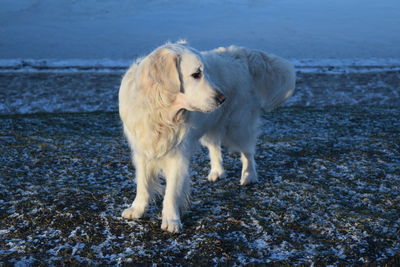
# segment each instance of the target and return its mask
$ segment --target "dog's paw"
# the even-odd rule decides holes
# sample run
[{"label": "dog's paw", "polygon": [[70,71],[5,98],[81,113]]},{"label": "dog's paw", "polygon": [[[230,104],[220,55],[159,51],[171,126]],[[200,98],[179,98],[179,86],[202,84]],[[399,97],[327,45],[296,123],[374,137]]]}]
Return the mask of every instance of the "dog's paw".
[{"label": "dog's paw", "polygon": [[220,171],[216,170],[211,170],[207,178],[208,180],[208,181],[212,182],[216,182],[219,178],[224,178],[225,176],[225,174],[223,170]]},{"label": "dog's paw", "polygon": [[182,225],[180,220],[179,219],[175,220],[171,220],[163,219],[162,222],[161,229],[165,231],[167,231],[171,233],[177,233],[181,232],[182,228]]},{"label": "dog's paw", "polygon": [[145,210],[144,209],[140,209],[136,207],[132,206],[132,207],[125,209],[122,214],[122,217],[128,219],[137,219],[142,217],[144,213]]},{"label": "dog's paw", "polygon": [[258,179],[256,174],[253,174],[248,172],[244,172],[242,175],[240,182],[240,185],[244,186],[247,185],[258,182]]}]

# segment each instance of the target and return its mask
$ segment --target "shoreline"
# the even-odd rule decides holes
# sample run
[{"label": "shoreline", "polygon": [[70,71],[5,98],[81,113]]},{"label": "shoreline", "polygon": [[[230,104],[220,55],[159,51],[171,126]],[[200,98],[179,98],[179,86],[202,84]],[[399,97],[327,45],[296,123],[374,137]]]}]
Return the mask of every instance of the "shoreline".
[{"label": "shoreline", "polygon": [[[43,59],[18,59],[0,59],[0,73],[43,72],[62,72],[66,73],[73,72],[124,72],[135,60],[135,58],[131,59]],[[295,67],[297,72],[316,73],[335,73],[352,72],[350,73],[365,72],[400,71],[400,58],[353,58],[343,59],[323,58],[319,59],[305,58],[303,59],[288,59]]]}]

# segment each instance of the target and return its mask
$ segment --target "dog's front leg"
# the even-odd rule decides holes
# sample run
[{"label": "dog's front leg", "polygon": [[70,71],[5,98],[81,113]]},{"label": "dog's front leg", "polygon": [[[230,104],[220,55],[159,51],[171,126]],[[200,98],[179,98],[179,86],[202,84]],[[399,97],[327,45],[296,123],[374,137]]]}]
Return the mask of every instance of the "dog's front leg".
[{"label": "dog's front leg", "polygon": [[188,173],[189,163],[189,156],[184,154],[182,151],[178,151],[166,156],[163,165],[164,174],[166,179],[166,189],[163,204],[162,219],[162,223],[161,227],[162,229],[172,233],[177,233],[181,231],[182,227],[180,216],[180,211],[188,205],[190,190],[190,182]]},{"label": "dog's front leg", "polygon": [[135,199],[132,204],[130,208],[125,209],[122,214],[122,217],[129,219],[134,219],[141,218],[147,209],[149,204],[149,201],[152,197],[157,186],[157,169],[154,164],[155,163],[139,155],[134,155],[133,157],[136,169],[136,177],[137,191]]}]

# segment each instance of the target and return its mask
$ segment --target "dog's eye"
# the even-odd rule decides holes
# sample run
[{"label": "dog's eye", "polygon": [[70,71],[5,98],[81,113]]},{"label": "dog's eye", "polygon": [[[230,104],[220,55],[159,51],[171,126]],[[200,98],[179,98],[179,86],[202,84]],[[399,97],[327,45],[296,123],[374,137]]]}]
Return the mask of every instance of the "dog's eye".
[{"label": "dog's eye", "polygon": [[200,79],[202,75],[202,74],[200,70],[196,72],[190,75],[195,79]]}]

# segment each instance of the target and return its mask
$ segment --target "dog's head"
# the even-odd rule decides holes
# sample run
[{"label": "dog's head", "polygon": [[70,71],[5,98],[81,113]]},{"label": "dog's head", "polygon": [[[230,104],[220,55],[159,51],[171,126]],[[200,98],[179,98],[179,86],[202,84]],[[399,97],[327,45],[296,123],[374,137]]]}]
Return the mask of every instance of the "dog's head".
[{"label": "dog's head", "polygon": [[225,97],[209,78],[207,71],[203,63],[201,55],[191,48],[177,44],[168,44],[157,49],[142,61],[141,71],[139,79],[142,90],[146,95],[144,96],[151,102],[155,102],[167,109],[173,118],[183,110],[191,111],[210,112],[214,110],[225,101]]}]

